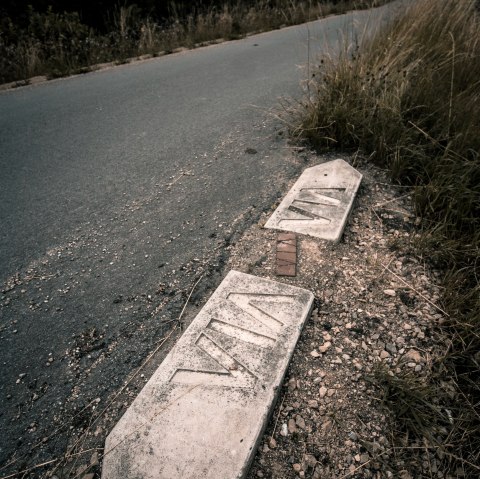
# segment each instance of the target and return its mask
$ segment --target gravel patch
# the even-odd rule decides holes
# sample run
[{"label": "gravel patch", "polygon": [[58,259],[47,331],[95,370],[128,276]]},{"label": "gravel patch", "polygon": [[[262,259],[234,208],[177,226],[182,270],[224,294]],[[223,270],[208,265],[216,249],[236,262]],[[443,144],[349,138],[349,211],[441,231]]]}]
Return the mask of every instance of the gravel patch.
[{"label": "gravel patch", "polygon": [[[418,221],[410,205],[409,190],[392,185],[384,172],[370,165],[357,165],[364,178],[342,240],[338,245],[302,235],[298,235],[298,255],[297,276],[293,278],[275,276],[275,245],[278,232],[262,228],[271,212],[265,213],[259,222],[250,227],[236,244],[231,246],[231,253],[227,267],[310,289],[315,295],[315,308],[302,333],[284,382],[278,401],[255,458],[248,478],[400,478],[407,479],[411,476],[395,459],[395,444],[389,414],[382,406],[381,394],[372,378],[375,369],[382,365],[394,373],[406,368],[419,376],[427,373],[439,349],[435,326],[442,321],[443,314],[437,304],[439,300],[438,273],[430,269],[413,251]],[[432,467],[432,458],[425,467]]]}]

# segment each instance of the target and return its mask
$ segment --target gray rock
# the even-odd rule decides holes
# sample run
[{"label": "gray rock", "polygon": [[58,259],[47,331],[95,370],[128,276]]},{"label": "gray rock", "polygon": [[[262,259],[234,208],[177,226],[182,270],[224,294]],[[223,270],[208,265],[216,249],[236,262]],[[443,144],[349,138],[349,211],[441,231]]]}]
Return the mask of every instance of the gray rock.
[{"label": "gray rock", "polygon": [[395,355],[397,353],[397,349],[395,345],[391,343],[387,343],[385,347],[386,351],[388,351],[390,354]]},{"label": "gray rock", "polygon": [[349,433],[348,436],[351,440],[356,442],[358,439],[358,435],[354,432],[353,431]]}]

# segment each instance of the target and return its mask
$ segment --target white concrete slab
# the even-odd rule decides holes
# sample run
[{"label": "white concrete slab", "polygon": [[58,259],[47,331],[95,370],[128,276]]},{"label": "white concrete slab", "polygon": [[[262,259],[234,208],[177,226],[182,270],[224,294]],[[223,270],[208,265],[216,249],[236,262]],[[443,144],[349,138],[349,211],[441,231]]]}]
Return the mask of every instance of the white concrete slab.
[{"label": "white concrete slab", "polygon": [[305,170],[264,226],[268,228],[295,232],[337,242],[340,240],[362,178],[360,173],[343,160],[338,159]]},{"label": "white concrete slab", "polygon": [[238,272],[232,270],[214,293],[107,438],[102,475],[102,479],[205,478],[233,479],[245,477],[266,423],[303,325],[309,315],[314,296],[306,290]]}]

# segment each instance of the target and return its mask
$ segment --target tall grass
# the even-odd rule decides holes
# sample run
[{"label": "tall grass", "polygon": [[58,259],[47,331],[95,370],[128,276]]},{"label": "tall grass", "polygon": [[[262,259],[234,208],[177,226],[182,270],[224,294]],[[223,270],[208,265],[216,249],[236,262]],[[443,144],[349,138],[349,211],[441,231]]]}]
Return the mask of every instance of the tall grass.
[{"label": "tall grass", "polygon": [[167,53],[179,47],[191,48],[199,44],[220,39],[235,39],[252,32],[265,31],[316,19],[334,13],[341,13],[354,8],[367,8],[385,3],[390,0],[351,0],[327,1],[261,0],[249,5],[238,0],[227,0],[223,6],[200,10],[193,8],[187,13],[178,11],[172,2],[172,16],[163,21],[142,17],[135,5],[118,7],[114,12],[107,12],[111,26],[108,32],[102,34],[83,24],[77,13],[58,13],[51,9],[41,14],[30,9],[27,28],[20,28],[7,19],[0,20],[0,83],[27,79],[37,75],[55,77],[88,70],[90,66],[104,62],[123,62],[130,58],[148,54]]},{"label": "tall grass", "polygon": [[[363,43],[346,47],[339,57],[322,59],[310,90],[313,94],[304,102],[294,134],[307,139],[318,148],[358,149],[378,164],[388,167],[394,179],[414,187],[414,203],[418,214],[423,219],[421,240],[418,245],[435,266],[444,272],[444,307],[448,315],[442,326],[446,342],[450,345],[436,371],[421,388],[421,401],[414,402],[419,385],[406,377],[382,376],[387,392],[386,399],[394,411],[403,410],[402,423],[416,437],[421,427],[411,427],[420,418],[419,411],[428,412],[427,397],[434,402],[442,398],[450,402],[453,418],[447,417],[442,447],[448,455],[450,467],[460,467],[468,477],[480,477],[480,137],[480,20],[479,3],[473,0],[418,0],[388,26]],[[443,387],[446,383],[456,385],[453,406],[450,392],[446,395]],[[423,424],[430,424],[446,419],[441,415],[431,415]],[[410,408],[399,405],[399,398],[409,397]]]}]

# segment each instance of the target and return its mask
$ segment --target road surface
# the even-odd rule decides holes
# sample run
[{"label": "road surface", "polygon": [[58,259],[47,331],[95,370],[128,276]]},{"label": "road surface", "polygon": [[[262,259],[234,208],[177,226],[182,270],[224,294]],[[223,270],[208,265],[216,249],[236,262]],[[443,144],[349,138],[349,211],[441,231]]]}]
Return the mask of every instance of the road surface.
[{"label": "road surface", "polygon": [[[308,62],[313,67],[317,53],[336,46],[339,32],[361,29],[368,18],[377,23],[379,11],[350,14],[146,61],[0,93],[0,310],[0,431],[0,466],[14,460],[11,466],[0,470],[0,476],[57,458],[76,440],[98,410],[108,403],[175,324],[192,285],[202,277],[192,297],[193,308],[204,300],[221,279],[229,245],[241,231],[275,203],[285,189],[286,183],[302,169],[302,158],[286,145],[284,128],[270,112],[279,106],[279,97],[301,98]],[[108,411],[108,421],[94,425],[93,445],[101,446],[108,431],[149,375],[137,378]],[[46,469],[38,469],[31,475],[38,478]],[[158,360],[169,349],[166,343]]]}]

